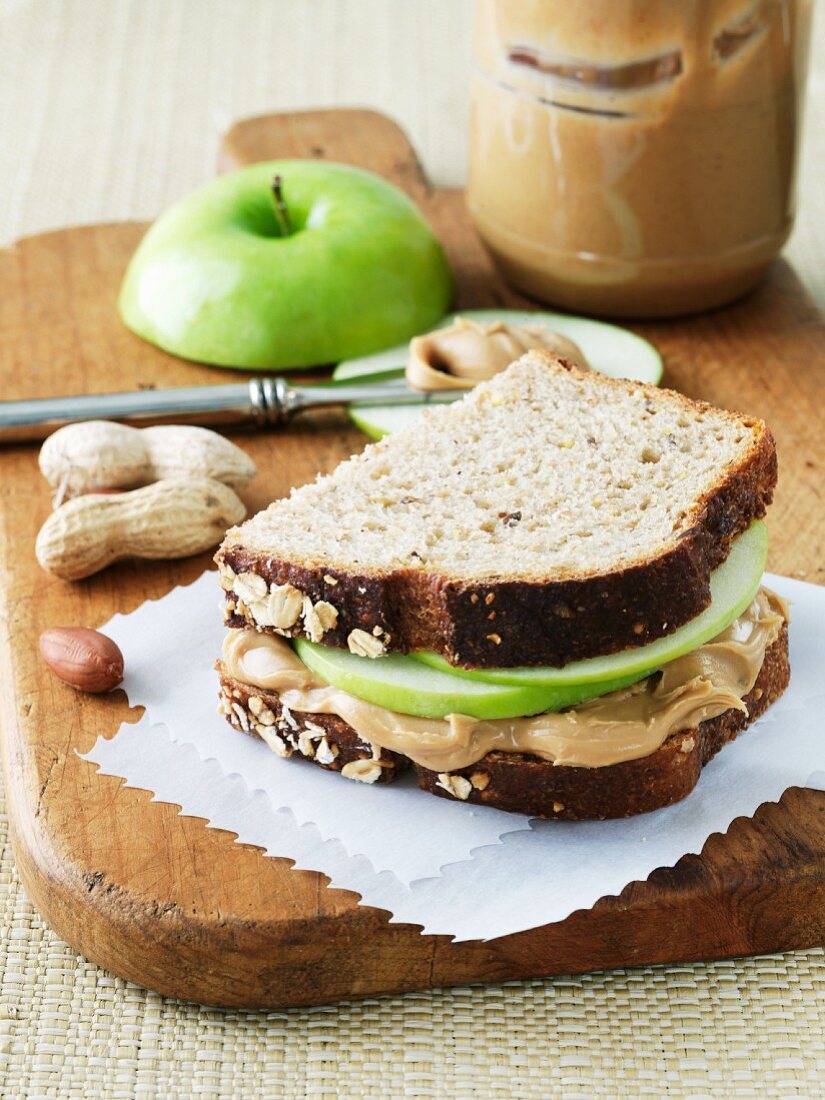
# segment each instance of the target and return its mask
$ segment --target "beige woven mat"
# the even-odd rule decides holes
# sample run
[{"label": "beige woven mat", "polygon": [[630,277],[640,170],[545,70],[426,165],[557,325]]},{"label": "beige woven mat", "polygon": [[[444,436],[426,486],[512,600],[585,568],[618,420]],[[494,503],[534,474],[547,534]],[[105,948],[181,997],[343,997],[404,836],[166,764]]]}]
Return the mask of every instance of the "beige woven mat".
[{"label": "beige woven mat", "polygon": [[[825,964],[822,951],[705,966],[660,968],[515,985],[434,992],[324,1008],[262,1014],[224,1013],[175,1004],[121,982],[74,955],[41,925],[15,878],[4,822],[0,868],[0,1097],[485,1097],[748,1096],[818,1096],[825,1090]],[[0,240],[68,223],[151,215],[212,173],[219,132],[235,117],[277,109],[340,104],[374,105],[406,125],[434,179],[457,184],[464,177],[469,0],[23,0],[0,0]],[[788,254],[819,304],[825,300],[825,17],[821,10],[801,182],[801,217]]]}]

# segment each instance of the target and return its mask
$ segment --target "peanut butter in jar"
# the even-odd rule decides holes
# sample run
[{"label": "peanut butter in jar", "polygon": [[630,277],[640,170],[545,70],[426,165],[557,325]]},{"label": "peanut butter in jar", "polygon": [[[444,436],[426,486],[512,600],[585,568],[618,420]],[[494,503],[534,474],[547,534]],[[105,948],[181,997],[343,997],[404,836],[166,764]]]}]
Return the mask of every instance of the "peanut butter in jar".
[{"label": "peanut butter in jar", "polygon": [[723,305],[753,288],[786,240],[793,223],[795,165],[813,0],[477,0],[468,204],[476,227],[508,281],[531,296],[578,311],[616,316],[672,316]]}]

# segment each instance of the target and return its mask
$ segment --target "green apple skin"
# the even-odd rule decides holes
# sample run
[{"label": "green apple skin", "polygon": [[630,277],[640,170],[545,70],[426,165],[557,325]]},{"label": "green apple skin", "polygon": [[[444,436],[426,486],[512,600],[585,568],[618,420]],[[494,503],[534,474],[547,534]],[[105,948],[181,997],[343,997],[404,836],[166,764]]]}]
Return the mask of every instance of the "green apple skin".
[{"label": "green apple skin", "polygon": [[[436,323],[445,313],[452,298],[452,277],[441,247],[413,202],[394,186],[372,174],[347,165],[314,161],[284,160],[257,164],[218,178],[176,203],[149,228],[130,262],[120,291],[119,308],[124,323],[141,337],[180,357],[210,364],[247,369],[306,367],[364,355],[408,339]],[[292,233],[280,236],[271,186],[275,175],[280,175]]]},{"label": "green apple skin", "polygon": [[504,685],[475,682],[445,671],[428,667],[408,656],[394,655],[373,659],[355,655],[347,651],[295,639],[294,644],[297,654],[306,665],[326,682],[360,699],[399,713],[440,720],[451,714],[461,714],[480,719],[507,719],[560,710],[589,698],[615,690],[637,680],[638,676],[617,678],[598,684],[539,687],[528,685]]},{"label": "green apple skin", "polygon": [[[711,603],[701,614],[675,631],[644,646],[604,656],[573,662],[561,668],[545,667],[466,669],[449,665],[440,655],[423,651],[411,657],[436,670],[481,683],[529,687],[538,689],[589,684],[592,689],[613,676],[640,679],[673,660],[696,649],[718,635],[750,605],[758,590],[767,561],[768,545],[767,527],[763,521],[754,521],[750,528],[734,540],[728,558],[710,574]],[[594,689],[592,695],[603,693]]]}]

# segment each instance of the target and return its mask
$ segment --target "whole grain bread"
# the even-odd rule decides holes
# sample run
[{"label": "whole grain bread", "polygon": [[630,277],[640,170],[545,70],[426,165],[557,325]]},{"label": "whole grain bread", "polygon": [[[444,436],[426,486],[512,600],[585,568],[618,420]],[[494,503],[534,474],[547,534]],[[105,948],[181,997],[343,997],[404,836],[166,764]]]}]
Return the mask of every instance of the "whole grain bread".
[{"label": "whole grain bread", "polygon": [[[704,765],[724,746],[757,719],[784,691],[790,679],[787,626],[783,626],[778,638],[768,649],[753,689],[744,698],[747,714],[732,708],[690,730],[673,733],[655,752],[643,758],[599,768],[559,766],[531,755],[491,752],[472,766],[443,775],[415,765],[420,788],[440,796],[543,818],[572,819],[602,819],[624,817],[652,811],[680,800],[694,789]],[[375,759],[372,750],[344,720],[336,716],[291,712],[282,706],[277,693],[264,691],[228,677],[219,663],[223,712],[234,728],[265,739],[283,756],[294,754],[366,782],[391,782],[409,763],[405,757],[382,750]]]},{"label": "whole grain bread", "polygon": [[217,557],[227,595],[225,622],[356,649],[367,637],[369,654],[430,649],[463,666],[563,665],[571,661],[643,645],[676,629],[708,606],[710,572],[726,558],[732,542],[771,502],[777,471],[774,441],[764,422],[694,402],[677,393],[581,370],[542,352],[531,352],[460,402],[429,411],[422,422],[385,439],[228,532]]},{"label": "whole grain bread", "polygon": [[262,690],[228,676],[220,661],[215,665],[220,675],[220,695],[219,710],[235,729],[261,739],[278,755],[285,758],[298,755],[330,771],[345,771],[346,777],[368,783],[393,781],[409,764],[408,758],[388,750],[374,751],[371,745],[363,741],[355,730],[337,715],[294,713],[281,703],[278,693]]}]

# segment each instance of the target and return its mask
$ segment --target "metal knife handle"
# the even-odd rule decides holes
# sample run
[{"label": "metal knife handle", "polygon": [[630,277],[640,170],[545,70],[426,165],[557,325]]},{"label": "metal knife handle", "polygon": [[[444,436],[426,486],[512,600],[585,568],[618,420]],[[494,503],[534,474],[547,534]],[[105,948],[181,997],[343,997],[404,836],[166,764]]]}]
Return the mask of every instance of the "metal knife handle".
[{"label": "metal knife handle", "polygon": [[353,403],[368,405],[428,403],[456,400],[461,391],[440,391],[424,394],[409,389],[403,378],[375,383],[340,383],[292,386],[284,378],[269,376],[226,385],[203,386],[0,402],[0,443],[41,440],[58,428],[70,423],[93,419],[113,419],[137,425],[173,423],[228,426],[253,423],[260,427],[281,427],[298,412]]},{"label": "metal knife handle", "polygon": [[249,387],[245,382],[226,385],[186,387],[162,390],[149,389],[129,392],[23,400],[0,403],[0,442],[5,443],[43,439],[57,428],[73,422],[95,419],[121,420],[137,425],[169,423],[222,424],[229,425],[247,423],[255,417]]}]

